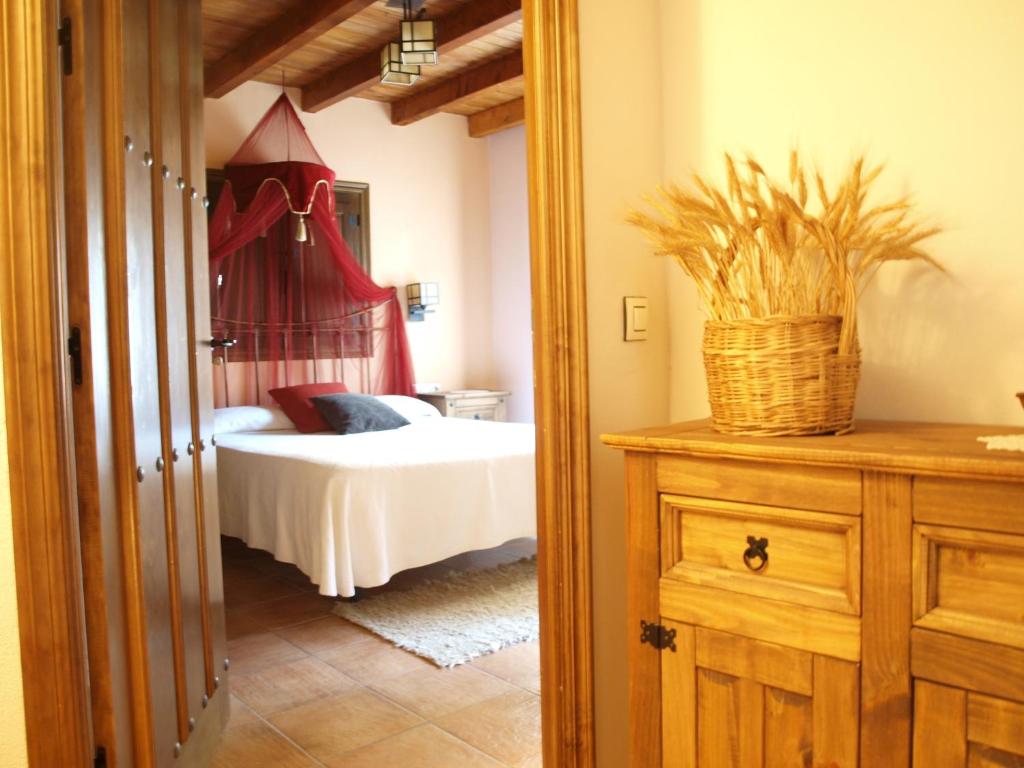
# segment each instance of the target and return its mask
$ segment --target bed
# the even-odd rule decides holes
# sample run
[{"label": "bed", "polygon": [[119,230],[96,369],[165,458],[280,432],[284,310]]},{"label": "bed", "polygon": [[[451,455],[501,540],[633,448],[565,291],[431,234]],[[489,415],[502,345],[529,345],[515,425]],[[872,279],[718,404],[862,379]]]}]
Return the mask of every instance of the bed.
[{"label": "bed", "polygon": [[383,398],[411,421],[399,429],[348,435],[328,433],[302,434],[273,409],[247,408],[256,420],[218,411],[216,434],[221,533],[242,539],[248,546],[272,552],[277,560],[297,565],[319,588],[320,595],[353,596],[357,587],[380,586],[401,570],[436,562],[463,552],[493,547],[517,538],[536,536],[534,426],[441,417],[433,406],[411,398]]}]

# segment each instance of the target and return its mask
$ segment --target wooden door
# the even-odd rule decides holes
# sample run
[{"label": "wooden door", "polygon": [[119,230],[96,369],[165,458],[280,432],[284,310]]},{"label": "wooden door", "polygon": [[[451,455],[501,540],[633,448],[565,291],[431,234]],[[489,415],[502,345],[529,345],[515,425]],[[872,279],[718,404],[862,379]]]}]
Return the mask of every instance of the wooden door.
[{"label": "wooden door", "polygon": [[94,746],[98,764],[109,766],[189,766],[208,765],[227,714],[227,681],[209,361],[209,335],[202,115],[201,11],[199,0],[144,0],[140,2],[68,0],[73,29],[78,30],[76,71],[83,78],[65,101],[65,132],[73,152],[65,172],[66,207],[77,214],[67,223],[69,322],[80,330],[83,375],[73,391],[76,458]]},{"label": "wooden door", "polygon": [[664,626],[675,633],[674,646],[661,651],[662,685],[662,764],[667,768],[805,768],[812,766],[843,768],[856,766],[858,757],[859,665],[779,645],[666,620]]},{"label": "wooden door", "polygon": [[200,56],[200,8],[198,0],[153,0],[124,4],[124,117],[126,134],[139,136],[138,163],[127,162],[125,197],[127,227],[132,384],[139,493],[139,517],[144,599],[147,623],[149,692],[154,764],[203,764],[226,708],[219,692],[225,677],[221,584],[213,466],[210,377],[203,365],[210,355],[196,334],[207,327],[204,278],[206,245],[201,195],[195,185],[203,183]]}]

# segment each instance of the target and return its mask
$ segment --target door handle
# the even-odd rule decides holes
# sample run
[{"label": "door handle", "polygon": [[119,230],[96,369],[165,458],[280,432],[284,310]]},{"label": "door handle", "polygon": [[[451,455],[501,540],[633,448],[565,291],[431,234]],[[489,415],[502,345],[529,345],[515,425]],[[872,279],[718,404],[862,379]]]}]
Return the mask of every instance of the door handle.
[{"label": "door handle", "polygon": [[209,344],[212,348],[229,348],[234,346],[238,343],[236,338],[219,338],[215,337],[210,339]]}]

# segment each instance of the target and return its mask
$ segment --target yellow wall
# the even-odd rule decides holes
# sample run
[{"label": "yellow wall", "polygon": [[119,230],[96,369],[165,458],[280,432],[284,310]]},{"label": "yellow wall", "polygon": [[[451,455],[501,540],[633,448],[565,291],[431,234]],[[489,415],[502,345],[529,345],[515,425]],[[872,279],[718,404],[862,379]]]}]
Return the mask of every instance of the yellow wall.
[{"label": "yellow wall", "polygon": [[[665,0],[662,4],[663,95],[666,178],[683,180],[691,169],[719,173],[722,151],[753,152],[772,170],[784,176],[788,149],[797,144],[834,179],[858,151],[888,165],[878,187],[890,193],[912,192],[923,212],[948,231],[929,246],[950,272],[948,278],[918,266],[891,265],[862,298],[859,313],[864,360],[857,416],[1021,424],[1022,415],[1013,393],[1024,388],[1024,239],[1021,232],[1024,191],[1024,99],[1021,82],[1024,71],[1024,4],[1016,0],[980,0],[970,3],[928,0],[866,0],[862,2],[786,0]],[[679,419],[707,414],[699,347],[702,318],[694,308],[693,295],[676,267],[666,264],[672,288],[672,416]]]},{"label": "yellow wall", "polygon": [[[581,97],[584,168],[585,239],[587,268],[590,394],[592,442],[593,555],[596,691],[596,727],[598,766],[618,768],[625,764],[626,685],[625,562],[622,455],[600,444],[596,437],[603,432],[664,422],[667,417],[668,379],[668,321],[663,262],[651,256],[640,235],[624,223],[625,207],[658,182],[661,170],[659,87],[657,47],[657,0],[635,0],[628,9],[613,0],[587,0],[580,12]],[[623,296],[648,296],[651,309],[649,341],[623,341]]]},{"label": "yellow wall", "polygon": [[[4,768],[27,765],[20,650],[13,551],[6,422],[3,387],[0,385],[0,768]],[[3,379],[2,358],[0,358],[0,384]]]}]

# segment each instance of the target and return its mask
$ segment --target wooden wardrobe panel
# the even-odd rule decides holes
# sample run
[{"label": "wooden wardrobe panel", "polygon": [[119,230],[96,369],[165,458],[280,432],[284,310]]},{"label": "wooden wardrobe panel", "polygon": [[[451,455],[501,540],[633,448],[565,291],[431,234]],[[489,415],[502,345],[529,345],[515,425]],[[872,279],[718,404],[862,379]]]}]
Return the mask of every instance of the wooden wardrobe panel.
[{"label": "wooden wardrobe panel", "polygon": [[144,2],[128,2],[123,5],[124,132],[136,146],[125,165],[126,250],[129,306],[128,319],[135,443],[139,479],[137,490],[139,523],[138,540],[143,568],[142,581],[146,611],[149,691],[152,704],[152,734],[157,766],[172,763],[177,734],[174,668],[169,662],[173,655],[165,521],[164,491],[156,463],[161,456],[161,443],[155,306],[153,221],[150,193],[154,182],[159,183],[159,168],[155,162],[156,151],[150,141],[150,104],[148,79],[142,75],[149,70],[149,8]]}]

